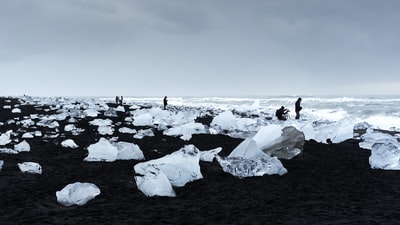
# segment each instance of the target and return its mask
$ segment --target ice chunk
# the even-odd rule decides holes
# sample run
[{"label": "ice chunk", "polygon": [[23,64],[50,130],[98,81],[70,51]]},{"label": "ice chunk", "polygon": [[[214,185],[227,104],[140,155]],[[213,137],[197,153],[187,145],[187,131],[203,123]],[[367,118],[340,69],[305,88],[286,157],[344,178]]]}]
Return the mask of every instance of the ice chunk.
[{"label": "ice chunk", "polygon": [[104,138],[100,138],[100,139],[97,143],[93,144],[91,144],[88,148],[89,155],[83,160],[88,161],[102,161],[111,162],[116,160],[117,158],[118,151],[117,147],[113,146],[108,140]]},{"label": "ice chunk", "polygon": [[133,125],[136,126],[153,126],[153,116],[149,113],[145,113],[147,114],[139,115],[134,117]]},{"label": "ice chunk", "polygon": [[0,172],[2,169],[2,165],[3,167],[4,161],[3,160],[0,160]]},{"label": "ice chunk", "polygon": [[118,131],[121,133],[135,134],[137,131],[134,129],[129,128],[125,127],[122,127],[121,129],[120,127]]},{"label": "ice chunk", "polygon": [[183,141],[188,141],[192,138],[192,134],[185,134],[181,136],[180,135],[180,139],[185,140]]},{"label": "ice chunk", "polygon": [[216,158],[219,163],[224,171],[230,173],[235,176],[242,177],[258,176],[262,176],[265,174],[271,175],[276,174],[282,175],[288,172],[283,166],[279,159],[275,157],[271,157],[267,155],[261,150],[253,139],[247,138],[233,150],[229,156],[225,158],[222,158],[218,156]]},{"label": "ice chunk", "polygon": [[116,147],[118,149],[117,160],[132,160],[130,159],[140,160],[144,159],[144,157],[143,153],[138,145],[132,143],[124,142],[117,142],[111,144]]},{"label": "ice chunk", "polygon": [[317,120],[312,122],[300,123],[291,124],[304,133],[306,140],[314,140],[319,142],[326,143],[327,139],[329,139],[334,143],[339,143],[349,139],[353,138],[355,134],[354,128],[357,120],[353,117],[346,117],[338,121],[322,120]]},{"label": "ice chunk", "polygon": [[66,113],[59,113],[61,114],[56,114],[55,117],[55,119],[59,121],[63,121],[66,120],[66,119],[69,115]]},{"label": "ice chunk", "polygon": [[13,108],[15,109],[12,109],[12,113],[18,114],[16,113],[21,113],[21,109],[17,108]]},{"label": "ice chunk", "polygon": [[124,121],[127,122],[133,122],[133,118],[131,117],[125,117]]},{"label": "ice chunk", "polygon": [[88,117],[97,117],[99,113],[97,110],[91,109],[87,109],[85,110],[84,111],[84,115],[86,115]]},{"label": "ice chunk", "polygon": [[38,126],[47,127],[53,129],[59,127],[59,123],[57,121],[53,121],[45,118],[38,122],[37,123]]},{"label": "ice chunk", "polygon": [[371,168],[375,169],[394,170],[400,170],[400,147],[399,143],[395,140],[387,140],[385,141],[378,141],[374,144],[372,145],[371,154],[369,161]]},{"label": "ice chunk", "polygon": [[36,123],[31,119],[23,119],[25,120],[21,120],[20,123],[23,125],[21,126],[27,128],[34,125]]},{"label": "ice chunk", "polygon": [[245,118],[237,118],[236,121],[236,129],[240,130],[241,131],[248,132],[252,132],[257,130],[258,128],[257,121],[255,119]]},{"label": "ice chunk", "polygon": [[0,146],[8,144],[11,142],[10,135],[11,132],[7,132],[5,133],[0,135]]},{"label": "ice chunk", "polygon": [[281,132],[275,132],[282,135],[281,136],[269,142],[263,141],[260,135],[256,135],[256,139],[258,140],[260,144],[257,143],[262,151],[271,156],[275,156],[279,158],[290,159],[296,156],[302,152],[305,140],[305,137],[303,133],[292,126],[284,127]]},{"label": "ice chunk", "polygon": [[35,131],[33,134],[35,135],[33,136],[40,137],[42,136],[42,132],[40,131]]},{"label": "ice chunk", "polygon": [[262,149],[266,146],[267,146],[272,142],[277,139],[282,135],[282,126],[273,124],[270,125],[261,127],[254,137],[253,138],[256,142],[258,146]]},{"label": "ice chunk", "polygon": [[311,138],[313,139],[320,142],[326,142],[327,139],[329,139],[334,143],[339,143],[345,141],[345,140],[353,138],[354,134],[354,124],[356,124],[356,122],[355,118],[351,117],[346,117],[336,122],[328,121],[317,121],[313,123],[315,133],[314,134],[315,136]]},{"label": "ice chunk", "polygon": [[236,127],[236,119],[231,111],[226,111],[216,116],[212,121],[210,125],[213,126],[218,126],[222,129],[224,130],[228,130],[235,129]]},{"label": "ice chunk", "polygon": [[57,199],[58,203],[64,206],[78,205],[80,206],[85,204],[97,196],[101,193],[100,189],[94,184],[90,183],[85,183],[78,182],[70,184],[69,184],[64,187],[61,191],[57,191],[56,194]]},{"label": "ice chunk", "polygon": [[356,125],[356,119],[353,117],[347,117],[338,121],[335,125],[332,132],[332,137],[331,139],[333,143],[339,143],[345,141],[345,140],[353,138],[354,134],[353,132],[354,126],[355,123]]},{"label": "ice chunk", "polygon": [[28,142],[24,140],[25,141],[23,141],[18,144],[14,146],[14,149],[18,152],[29,152],[31,150],[30,146]]},{"label": "ice chunk", "polygon": [[40,174],[42,173],[42,169],[40,165],[41,164],[39,164],[35,162],[24,162],[22,163],[18,163],[18,166],[21,172],[24,172],[36,174]]},{"label": "ice chunk", "polygon": [[109,119],[94,119],[93,121],[89,122],[91,125],[98,126],[108,126],[112,125],[113,121]]},{"label": "ice chunk", "polygon": [[166,175],[173,186],[182,187],[187,183],[195,180],[203,178],[202,174],[201,174],[199,162],[200,158],[200,151],[193,145],[187,145],[177,151],[158,159],[152,160],[145,162],[136,164],[134,167],[135,172],[139,174],[145,175],[147,173],[152,173],[146,169],[151,168],[147,165],[156,165],[156,168],[160,169],[160,171]]},{"label": "ice chunk", "polygon": [[[69,130],[68,131],[71,131],[72,135],[76,136],[85,131],[86,130],[82,128],[78,128],[74,126],[72,128],[72,126],[67,128],[67,126],[64,128]],[[66,131],[68,130],[64,130]]]},{"label": "ice chunk", "polygon": [[250,118],[236,118],[231,111],[226,111],[213,118],[212,122],[210,123],[210,127],[208,131],[212,134],[224,133],[225,134],[235,138],[242,138],[244,139],[248,137],[252,136],[256,133],[259,128],[258,120]]},{"label": "ice chunk", "polygon": [[379,132],[374,132],[370,133],[366,133],[361,136],[361,138],[363,141],[359,143],[359,147],[365,149],[371,150],[373,145],[377,142],[383,143],[387,142],[396,141],[396,138],[393,136],[392,135]]},{"label": "ice chunk", "polygon": [[70,139],[66,139],[68,140],[65,140],[61,142],[61,146],[65,148],[76,148],[80,147],[73,141],[75,140]]},{"label": "ice chunk", "polygon": [[141,139],[145,137],[150,137],[155,136],[154,133],[151,128],[147,129],[144,129],[138,130],[136,134],[134,135],[132,136],[137,139]]},{"label": "ice chunk", "polygon": [[147,164],[143,169],[147,172],[140,176],[135,176],[135,181],[137,186],[140,191],[144,193],[147,197],[160,196],[175,197],[176,195],[170,182],[165,174],[158,168],[157,169],[157,165]]},{"label": "ice chunk", "polygon": [[287,173],[287,170],[283,166],[279,159],[275,157],[271,157],[265,154],[258,157],[250,159],[243,158],[239,157],[230,157],[226,158],[216,157],[219,163],[224,171],[240,178],[256,176],[271,175],[276,174],[283,175]]},{"label": "ice chunk", "polygon": [[191,123],[184,124],[176,127],[174,127],[164,131],[163,133],[164,135],[173,136],[179,136],[181,135],[190,137],[194,134],[200,134],[207,133],[206,128],[203,124],[191,122]]},{"label": "ice chunk", "polygon": [[229,158],[241,158],[250,159],[258,157],[264,154],[253,139],[249,138],[248,138],[243,141],[232,151],[228,157]]},{"label": "ice chunk", "polygon": [[65,125],[64,130],[64,131],[68,132],[76,129],[76,126],[73,124],[67,124],[69,125]]},{"label": "ice chunk", "polygon": [[44,138],[46,138],[53,139],[58,137],[60,135],[57,133],[52,132],[48,134],[45,134]]},{"label": "ice chunk", "polygon": [[220,147],[206,151],[201,151],[200,154],[200,159],[201,161],[212,162],[214,159],[222,149],[223,148]]},{"label": "ice chunk", "polygon": [[18,151],[14,150],[15,149],[5,148],[0,148],[0,153],[9,154],[18,154]]},{"label": "ice chunk", "polygon": [[113,128],[110,126],[99,126],[98,129],[97,129],[100,135],[112,135],[114,132],[114,128]]}]

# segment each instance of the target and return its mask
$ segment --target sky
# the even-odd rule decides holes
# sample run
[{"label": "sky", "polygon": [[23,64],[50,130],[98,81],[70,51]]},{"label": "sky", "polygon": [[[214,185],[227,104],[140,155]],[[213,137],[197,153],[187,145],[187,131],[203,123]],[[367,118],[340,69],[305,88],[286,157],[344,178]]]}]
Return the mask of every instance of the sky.
[{"label": "sky", "polygon": [[265,95],[367,95],[400,94],[400,28],[400,1],[392,0],[194,0],[0,0],[0,70],[1,82],[0,95],[65,96],[237,96]]}]

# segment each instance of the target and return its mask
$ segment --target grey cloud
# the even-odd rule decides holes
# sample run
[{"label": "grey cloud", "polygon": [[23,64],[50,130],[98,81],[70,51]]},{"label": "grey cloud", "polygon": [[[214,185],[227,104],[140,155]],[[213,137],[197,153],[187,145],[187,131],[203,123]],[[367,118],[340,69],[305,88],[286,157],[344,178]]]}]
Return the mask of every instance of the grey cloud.
[{"label": "grey cloud", "polygon": [[[172,85],[187,80],[187,76],[218,81],[214,88],[226,85],[225,90],[240,89],[241,84],[256,80],[253,91],[259,93],[269,88],[264,84],[270,84],[271,92],[283,83],[295,83],[306,87],[308,83],[326,85],[327,83],[340,86],[346,79],[354,83],[364,79],[366,83],[382,79],[398,81],[400,45],[397,44],[400,34],[396,27],[400,20],[400,15],[397,11],[400,5],[397,1],[353,0],[322,1],[318,0],[255,0],[251,1],[233,0],[112,0],[60,0],[56,1],[50,0],[0,0],[0,63],[7,64],[0,72],[23,73],[24,66],[31,69],[26,72],[38,74],[61,74],[66,75],[69,68],[76,67],[71,72],[73,78],[83,74],[89,78],[113,73],[131,82],[141,79],[140,83],[144,86],[156,78]],[[41,63],[40,72],[32,63],[27,66],[26,62],[30,60]],[[187,81],[188,90],[201,89]],[[15,62],[16,70],[9,62]],[[378,73],[386,76],[377,77]]]},{"label": "grey cloud", "polygon": [[142,41],[148,39],[148,35],[159,35],[159,33],[186,34],[198,32],[207,28],[207,18],[194,7],[179,1],[157,1],[150,3],[142,1],[48,1],[44,5],[42,1],[16,1],[12,3],[1,2],[4,11],[11,12],[0,15],[0,24],[3,34],[0,46],[8,50],[9,54],[32,54],[51,51],[84,51],[102,48],[106,49],[115,45],[134,44],[147,44]]}]

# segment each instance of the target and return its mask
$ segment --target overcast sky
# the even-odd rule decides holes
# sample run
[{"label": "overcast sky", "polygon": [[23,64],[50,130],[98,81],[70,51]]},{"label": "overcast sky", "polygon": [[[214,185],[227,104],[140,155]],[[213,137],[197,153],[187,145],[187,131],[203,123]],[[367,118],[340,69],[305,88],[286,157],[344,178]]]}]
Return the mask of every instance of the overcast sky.
[{"label": "overcast sky", "polygon": [[0,95],[69,96],[188,96],[311,95],[400,94],[400,1],[394,0],[0,0],[0,68],[1,82]]}]

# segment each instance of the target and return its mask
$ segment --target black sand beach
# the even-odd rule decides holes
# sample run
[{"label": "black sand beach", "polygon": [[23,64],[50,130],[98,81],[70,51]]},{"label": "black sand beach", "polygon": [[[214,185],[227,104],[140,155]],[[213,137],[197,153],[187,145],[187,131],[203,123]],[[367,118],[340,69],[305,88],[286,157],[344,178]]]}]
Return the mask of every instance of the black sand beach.
[{"label": "black sand beach", "polygon": [[[42,225],[59,224],[400,224],[400,171],[371,170],[368,159],[371,152],[358,148],[358,140],[349,140],[339,144],[326,145],[311,141],[306,141],[303,153],[291,160],[281,160],[289,172],[282,176],[277,175],[240,179],[224,172],[216,161],[210,163],[200,162],[203,179],[192,182],[181,188],[174,188],[178,197],[146,197],[135,186],[133,166],[140,161],[132,160],[111,162],[84,162],[88,146],[98,141],[100,137],[95,128],[89,125],[91,118],[78,121],[77,126],[86,129],[80,136],[66,134],[54,139],[46,139],[39,137],[27,139],[32,151],[20,153],[16,155],[0,154],[0,160],[5,160],[0,175],[0,224],[38,224]],[[177,150],[187,144],[193,144],[201,150],[207,150],[218,147],[222,147],[221,157],[228,154],[243,140],[221,135],[193,135],[192,139],[186,142],[176,137],[163,136],[159,131],[155,136],[138,140],[127,134],[119,134],[117,128],[114,136],[118,136],[120,141],[132,142],[140,146],[147,160],[157,158]],[[85,205],[65,207],[57,203],[55,193],[68,184],[78,182],[92,182],[100,188],[101,194]],[[52,110],[46,112],[44,107],[36,107],[29,105],[20,105],[21,114],[12,114],[10,110],[3,110],[6,98],[0,98],[0,122],[5,123],[0,128],[1,133],[11,130],[18,132],[19,126],[15,124],[8,124],[7,120],[32,114],[53,114]],[[44,168],[41,175],[27,174],[19,171],[17,164],[26,161],[38,162]],[[71,137],[80,147],[76,149],[68,149],[60,147],[60,142]],[[18,104],[16,99],[9,99],[8,105]],[[111,119],[115,121],[123,121],[123,116]],[[37,127],[45,133],[48,128]],[[60,121],[60,127],[64,126],[65,122]],[[8,147],[12,148],[12,142]]]}]

